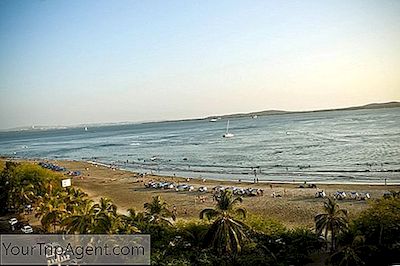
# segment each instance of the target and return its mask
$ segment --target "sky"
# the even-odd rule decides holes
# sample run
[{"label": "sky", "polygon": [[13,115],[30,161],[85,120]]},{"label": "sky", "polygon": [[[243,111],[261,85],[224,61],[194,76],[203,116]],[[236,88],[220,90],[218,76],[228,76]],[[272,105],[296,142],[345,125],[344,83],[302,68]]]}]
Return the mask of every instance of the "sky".
[{"label": "sky", "polygon": [[330,1],[263,1],[162,1],[42,0],[1,0],[0,5],[0,129],[37,125],[71,125],[93,123],[150,121],[202,117],[212,115],[275,109],[284,110],[311,110],[351,106],[377,102],[400,101],[400,1],[375,0]]}]

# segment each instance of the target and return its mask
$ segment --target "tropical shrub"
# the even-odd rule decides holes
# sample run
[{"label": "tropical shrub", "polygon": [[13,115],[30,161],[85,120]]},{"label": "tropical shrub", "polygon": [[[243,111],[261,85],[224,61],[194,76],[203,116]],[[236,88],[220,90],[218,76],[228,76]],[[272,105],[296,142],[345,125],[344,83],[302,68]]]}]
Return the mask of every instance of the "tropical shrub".
[{"label": "tropical shrub", "polygon": [[254,230],[259,231],[271,236],[283,234],[286,230],[286,229],[284,225],[278,221],[269,218],[265,218],[259,215],[253,214],[248,214],[245,220],[245,223]]},{"label": "tropical shrub", "polygon": [[1,204],[1,210],[3,213],[9,210],[14,210],[18,212],[22,212],[26,205],[31,205],[35,203],[38,197],[42,196],[47,192],[47,188],[50,184],[55,187],[59,187],[60,185],[61,175],[33,164],[27,163],[16,163],[7,161],[5,164],[5,168],[0,172]]},{"label": "tropical shrub", "polygon": [[[359,249],[359,257],[368,265],[385,265],[400,261],[400,198],[395,196],[384,198],[370,202],[369,208],[361,213],[352,223],[350,227],[350,234],[354,236],[353,239],[357,236],[361,236],[363,240],[363,246],[369,247],[366,249]],[[342,236],[341,242],[342,246],[351,245],[352,240]]]}]

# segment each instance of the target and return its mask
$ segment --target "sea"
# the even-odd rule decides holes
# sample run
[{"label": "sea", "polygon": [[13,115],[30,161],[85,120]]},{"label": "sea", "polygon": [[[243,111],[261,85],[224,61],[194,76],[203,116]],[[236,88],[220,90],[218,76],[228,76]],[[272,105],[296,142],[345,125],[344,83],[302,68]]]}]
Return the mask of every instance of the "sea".
[{"label": "sea", "polygon": [[143,123],[70,127],[61,129],[6,131],[0,132],[0,156],[44,160],[80,160],[101,163],[135,172],[212,179],[235,180],[269,182],[359,183],[400,184],[400,108],[345,110],[258,116],[257,118],[247,117],[229,119],[229,132],[235,135],[231,138],[223,138],[228,120],[224,117],[214,122],[207,120],[197,120]]}]

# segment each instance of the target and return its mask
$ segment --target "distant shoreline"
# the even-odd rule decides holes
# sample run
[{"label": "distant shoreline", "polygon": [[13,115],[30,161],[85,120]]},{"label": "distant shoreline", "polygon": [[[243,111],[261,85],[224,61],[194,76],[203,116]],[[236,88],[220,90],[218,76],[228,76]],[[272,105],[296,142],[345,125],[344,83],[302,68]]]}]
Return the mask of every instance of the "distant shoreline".
[{"label": "distant shoreline", "polygon": [[206,117],[196,118],[174,119],[168,120],[132,122],[125,121],[117,122],[81,123],[76,125],[64,126],[66,125],[52,126],[39,126],[41,125],[30,126],[21,127],[5,129],[0,129],[0,133],[5,132],[35,131],[48,130],[59,130],[83,127],[107,127],[123,125],[143,124],[164,123],[196,121],[209,120],[216,117],[230,119],[248,117],[260,116],[275,115],[298,114],[317,113],[322,112],[345,111],[373,109],[397,108],[400,107],[400,102],[392,101],[393,102],[377,103],[372,103],[364,105],[358,106],[347,107],[330,109],[325,109],[302,111],[269,110],[249,112],[243,113],[238,113],[219,115],[210,115]]}]

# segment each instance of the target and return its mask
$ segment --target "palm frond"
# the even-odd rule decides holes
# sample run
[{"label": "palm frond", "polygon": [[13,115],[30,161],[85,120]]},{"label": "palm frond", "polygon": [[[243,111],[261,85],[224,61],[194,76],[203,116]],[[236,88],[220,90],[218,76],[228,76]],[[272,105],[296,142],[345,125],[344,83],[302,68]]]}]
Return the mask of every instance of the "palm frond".
[{"label": "palm frond", "polygon": [[208,208],[204,209],[200,212],[199,217],[200,219],[204,219],[205,216],[208,220],[209,220],[219,215],[221,212],[217,210],[215,210],[211,208]]},{"label": "palm frond", "polygon": [[246,218],[246,213],[247,213],[245,209],[243,208],[237,208],[235,211],[235,213],[242,216],[242,218]]}]

